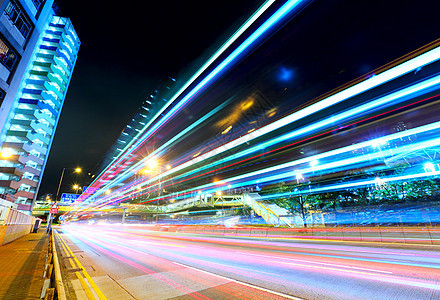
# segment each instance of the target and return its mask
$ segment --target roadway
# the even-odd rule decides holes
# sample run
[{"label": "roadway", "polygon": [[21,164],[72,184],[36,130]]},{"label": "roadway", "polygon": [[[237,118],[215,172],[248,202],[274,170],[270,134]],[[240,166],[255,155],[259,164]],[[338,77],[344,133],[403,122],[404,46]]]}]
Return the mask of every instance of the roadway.
[{"label": "roadway", "polygon": [[[140,226],[73,225],[63,227],[58,231],[107,299],[293,299],[297,298],[304,299],[440,299],[440,253],[437,247],[408,248],[396,245],[371,243],[364,245],[347,242],[309,241],[298,239],[273,238],[267,239],[188,234],[153,230]],[[71,276],[71,286],[79,291],[78,280]]]}]

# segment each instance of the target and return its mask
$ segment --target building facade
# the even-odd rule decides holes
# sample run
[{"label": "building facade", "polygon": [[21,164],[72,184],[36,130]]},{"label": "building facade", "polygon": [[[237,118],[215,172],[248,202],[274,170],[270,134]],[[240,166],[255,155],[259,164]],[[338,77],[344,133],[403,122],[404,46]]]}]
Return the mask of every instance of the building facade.
[{"label": "building facade", "polygon": [[168,76],[160,81],[156,87],[142,103],[137,112],[129,124],[125,127],[116,141],[107,152],[96,171],[97,175],[103,171],[116,159],[125,151],[126,147],[138,139],[142,131],[147,123],[152,120],[157,113],[170,99],[171,93],[175,87],[176,83],[176,79]]},{"label": "building facade", "polygon": [[61,111],[76,61],[80,42],[70,19],[56,16],[53,7],[53,0],[7,0],[0,3],[0,139],[0,197],[18,204],[18,210],[30,212],[37,194]]}]

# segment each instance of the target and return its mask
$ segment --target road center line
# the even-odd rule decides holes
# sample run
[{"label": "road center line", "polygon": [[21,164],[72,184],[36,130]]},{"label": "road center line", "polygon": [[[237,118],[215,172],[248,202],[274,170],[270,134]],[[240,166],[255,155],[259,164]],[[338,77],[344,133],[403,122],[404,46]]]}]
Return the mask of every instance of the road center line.
[{"label": "road center line", "polygon": [[201,272],[220,278],[224,279],[243,285],[256,289],[277,295],[289,299],[299,300],[303,300],[304,299],[285,294],[271,290],[257,286],[253,285],[240,281],[227,277],[220,275],[207,271],[176,262],[171,262],[174,264],[181,266]]}]

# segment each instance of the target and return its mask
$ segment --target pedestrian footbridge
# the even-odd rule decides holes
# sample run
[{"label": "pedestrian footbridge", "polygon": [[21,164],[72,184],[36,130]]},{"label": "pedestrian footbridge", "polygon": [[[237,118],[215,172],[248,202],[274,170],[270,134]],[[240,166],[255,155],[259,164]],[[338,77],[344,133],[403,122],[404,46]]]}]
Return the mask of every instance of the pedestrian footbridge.
[{"label": "pedestrian footbridge", "polygon": [[228,195],[207,195],[201,194],[194,197],[166,205],[136,205],[134,204],[124,205],[128,211],[141,211],[156,212],[161,214],[165,214],[182,211],[190,208],[197,207],[203,208],[204,207],[241,207],[246,206],[251,208],[254,212],[265,220],[267,224],[293,227],[294,223],[294,217],[286,209],[282,208],[275,204],[271,203],[265,203],[258,193],[248,193],[250,194]]},{"label": "pedestrian footbridge", "polygon": [[[249,194],[229,195],[209,195],[201,194],[194,197],[190,198],[166,205],[151,205],[129,204],[123,204],[119,207],[107,208],[87,208],[88,211],[99,212],[113,212],[117,211],[167,214],[177,212],[196,207],[202,208],[207,207],[214,207],[218,208],[225,207],[250,207],[255,213],[263,218],[267,224],[292,227],[294,226],[294,216],[290,214],[286,209],[280,207],[275,204],[265,202],[258,193],[247,193]],[[33,215],[44,215],[49,213],[51,204],[44,205],[35,205]],[[65,213],[78,210],[78,207],[70,206],[60,206],[59,213]]]}]

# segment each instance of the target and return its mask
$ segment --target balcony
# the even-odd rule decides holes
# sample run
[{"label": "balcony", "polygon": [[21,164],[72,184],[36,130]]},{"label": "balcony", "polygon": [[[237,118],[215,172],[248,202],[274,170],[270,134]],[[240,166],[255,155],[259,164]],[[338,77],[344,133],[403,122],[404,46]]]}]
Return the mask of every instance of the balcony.
[{"label": "balcony", "polygon": [[0,173],[8,174],[12,174],[21,177],[24,173],[23,169],[22,169],[15,167],[0,167]]},{"label": "balcony", "polygon": [[[39,109],[44,110],[46,109],[56,117],[58,116],[58,111],[48,104],[42,101],[34,99],[20,98],[18,103],[24,104],[31,105],[35,107],[35,110]],[[24,89],[23,91],[24,93],[28,93],[42,95],[42,91],[40,90],[28,89]],[[53,103],[57,103],[59,101],[57,101]],[[46,86],[46,81],[45,84]]]},{"label": "balcony", "polygon": [[27,173],[32,174],[36,176],[40,176],[41,172],[41,171],[38,170],[29,166],[24,166],[23,168],[19,167],[0,167],[0,171],[1,173],[14,175],[20,177],[25,173]]},{"label": "balcony", "polygon": [[46,154],[47,150],[47,148],[44,148],[38,145],[39,144],[32,143],[26,144],[28,143],[21,143],[5,142],[7,143],[3,143],[3,147],[6,148],[11,148],[19,150],[23,149],[25,152],[29,153],[34,150],[41,153],[42,154]]},{"label": "balcony", "polygon": [[20,191],[14,194],[14,196],[19,197],[21,197],[29,199],[33,199],[35,194],[33,193],[35,192],[22,191],[24,190]]},{"label": "balcony", "polygon": [[36,140],[42,141],[44,144],[48,145],[50,141],[50,139],[49,138],[44,136],[40,133],[36,132],[23,131],[15,130],[8,130],[6,133],[7,136],[23,137],[27,138],[30,142],[34,142]]},{"label": "balcony", "polygon": [[[17,206],[17,210],[24,211],[30,211],[31,209],[31,205],[29,204],[25,204],[19,203]],[[30,199],[32,199],[31,197]]]},{"label": "balcony", "polygon": [[27,162],[31,161],[36,163],[40,165],[43,165],[43,160],[33,155],[29,155],[27,156],[20,156],[18,159],[18,161],[24,165],[26,165]]},{"label": "balcony", "polygon": [[40,176],[41,172],[41,171],[38,170],[29,166],[26,166],[22,169],[21,169],[25,174],[26,172],[32,174],[37,175],[35,176]]},{"label": "balcony", "polygon": [[38,132],[39,130],[43,131],[48,135],[50,136],[54,130],[47,125],[39,121],[33,120],[32,120],[30,124],[30,126],[34,131]]},{"label": "balcony", "polygon": [[38,182],[25,178],[22,179],[18,181],[10,180],[0,180],[0,186],[3,187],[8,187],[17,190],[24,184],[27,185],[34,187],[36,187],[38,183]]},{"label": "balcony", "polygon": [[36,110],[38,111],[34,111],[34,116],[39,120],[43,119],[47,120],[53,127],[55,124],[55,118],[52,118],[47,114],[40,110]]},{"label": "balcony", "polygon": [[55,93],[59,99],[63,99],[63,97],[64,91],[60,89],[60,90],[57,89],[54,84],[50,84],[47,80],[45,83],[44,81],[44,88],[45,86],[46,90],[51,91]]}]

